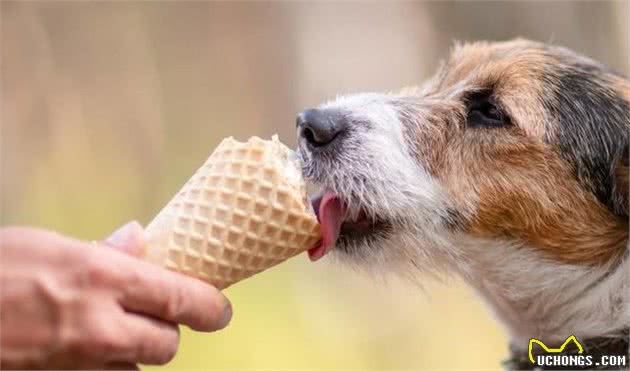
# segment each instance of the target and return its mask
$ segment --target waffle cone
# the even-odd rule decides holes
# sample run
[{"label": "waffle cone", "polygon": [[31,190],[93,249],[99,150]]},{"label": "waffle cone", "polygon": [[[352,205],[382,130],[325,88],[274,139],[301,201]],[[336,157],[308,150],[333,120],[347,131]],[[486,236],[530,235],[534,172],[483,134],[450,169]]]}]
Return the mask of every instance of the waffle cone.
[{"label": "waffle cone", "polygon": [[319,225],[307,196],[298,161],[294,158],[294,153],[275,137],[270,141],[254,137],[245,143],[239,142],[230,137],[223,140],[209,158],[146,228],[147,244],[142,257],[147,260],[178,272],[199,278],[219,288],[224,288],[273,266],[315,245],[321,237]]}]

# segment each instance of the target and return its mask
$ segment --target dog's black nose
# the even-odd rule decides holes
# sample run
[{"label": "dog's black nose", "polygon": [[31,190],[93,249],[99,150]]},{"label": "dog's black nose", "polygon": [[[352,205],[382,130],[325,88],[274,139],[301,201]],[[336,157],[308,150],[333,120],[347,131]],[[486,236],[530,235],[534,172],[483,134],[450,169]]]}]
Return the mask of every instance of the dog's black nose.
[{"label": "dog's black nose", "polygon": [[341,113],[337,110],[321,109],[308,109],[298,115],[296,120],[296,124],[298,132],[298,138],[305,141],[311,145],[317,147],[321,147],[332,143],[346,128],[346,121]]}]

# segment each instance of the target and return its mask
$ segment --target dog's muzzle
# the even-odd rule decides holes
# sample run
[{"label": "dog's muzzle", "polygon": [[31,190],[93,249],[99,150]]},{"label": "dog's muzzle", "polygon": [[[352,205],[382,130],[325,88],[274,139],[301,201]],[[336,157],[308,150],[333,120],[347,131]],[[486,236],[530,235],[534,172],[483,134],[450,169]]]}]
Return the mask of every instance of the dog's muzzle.
[{"label": "dog's muzzle", "polygon": [[300,145],[308,147],[308,150],[319,149],[323,149],[332,145],[337,141],[348,128],[347,121],[339,110],[314,108],[305,110],[297,116],[296,123]]}]

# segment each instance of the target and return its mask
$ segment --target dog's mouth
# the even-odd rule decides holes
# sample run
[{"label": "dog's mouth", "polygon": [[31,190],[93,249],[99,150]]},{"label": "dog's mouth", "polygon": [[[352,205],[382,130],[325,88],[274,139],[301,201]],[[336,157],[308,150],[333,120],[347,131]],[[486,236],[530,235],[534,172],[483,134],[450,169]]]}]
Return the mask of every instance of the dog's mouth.
[{"label": "dog's mouth", "polygon": [[312,204],[321,226],[322,236],[321,242],[316,246],[308,250],[309,258],[313,261],[317,261],[329,252],[333,247],[337,245],[342,248],[350,242],[368,238],[382,231],[387,224],[385,221],[369,217],[367,212],[361,209],[350,217],[346,206],[336,193],[328,191],[312,199]]}]

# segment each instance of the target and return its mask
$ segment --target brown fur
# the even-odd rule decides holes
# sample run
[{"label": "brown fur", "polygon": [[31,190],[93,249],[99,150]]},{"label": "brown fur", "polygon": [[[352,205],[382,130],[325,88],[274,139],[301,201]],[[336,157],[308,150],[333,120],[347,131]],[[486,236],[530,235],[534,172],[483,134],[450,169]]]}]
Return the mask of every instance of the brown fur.
[{"label": "brown fur", "polygon": [[[479,205],[471,221],[466,227],[469,233],[482,237],[498,238],[502,237],[519,239],[541,249],[549,256],[557,260],[574,264],[600,264],[620,256],[628,236],[627,226],[620,222],[590,194],[583,192],[577,182],[571,176],[565,164],[546,145],[521,139],[502,145],[494,145],[493,149],[484,148],[485,155],[482,159],[468,157],[464,154],[457,157],[461,162],[456,165],[470,169],[464,181],[460,177],[451,181],[464,182],[468,192],[479,195]],[[459,150],[471,145],[470,143],[453,146]]]},{"label": "brown fur", "polygon": [[[628,237],[628,222],[615,215],[581,185],[571,171],[571,166],[548,140],[556,136],[557,125],[547,112],[547,104],[554,104],[542,81],[543,73],[553,66],[555,59],[534,43],[522,40],[496,44],[476,43],[457,48],[449,61],[424,92],[421,109],[430,111],[428,123],[413,133],[418,143],[418,156],[425,165],[447,188],[455,210],[464,218],[461,228],[475,236],[523,240],[543,251],[549,258],[572,264],[600,264],[622,256]],[[513,127],[494,129],[465,129],[465,95],[469,91],[491,89],[499,104],[511,117]],[[627,201],[628,166],[618,168],[619,189],[623,189]],[[626,95],[629,90],[627,82],[623,82],[619,85]]]}]

